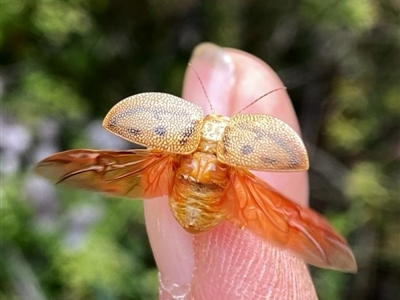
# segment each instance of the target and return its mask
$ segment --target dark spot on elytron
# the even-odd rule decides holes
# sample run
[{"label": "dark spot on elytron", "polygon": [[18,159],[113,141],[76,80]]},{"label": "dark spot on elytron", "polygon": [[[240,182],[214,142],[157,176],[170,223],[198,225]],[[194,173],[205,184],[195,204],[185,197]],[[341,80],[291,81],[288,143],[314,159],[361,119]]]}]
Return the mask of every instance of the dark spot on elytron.
[{"label": "dark spot on elytron", "polygon": [[165,111],[159,108],[158,108],[154,110],[153,112],[154,118],[157,120],[161,120],[164,116],[165,118]]},{"label": "dark spot on elytron", "polygon": [[160,125],[160,126],[155,127],[154,132],[156,135],[160,136],[164,136],[166,133],[166,131],[165,127]]},{"label": "dark spot on elytron", "polygon": [[141,130],[136,128],[128,128],[128,132],[133,135],[136,136],[140,134]]},{"label": "dark spot on elytron", "polygon": [[184,132],[183,134],[184,138],[188,138],[192,135],[195,130],[196,129],[192,126],[185,128]]},{"label": "dark spot on elytron", "polygon": [[226,135],[224,135],[222,139],[223,145],[223,149],[222,147],[223,154],[227,155],[229,151],[228,148],[230,148],[231,144],[231,142],[230,138]]},{"label": "dark spot on elytron", "polygon": [[193,133],[195,131],[195,127],[191,126],[186,128],[185,129],[183,133],[183,138],[179,140],[179,142],[181,145],[186,144],[189,138]]},{"label": "dark spot on elytron", "polygon": [[300,165],[300,161],[296,158],[295,157],[291,157],[290,159],[290,163],[292,166],[296,166]]},{"label": "dark spot on elytron", "polygon": [[265,133],[262,131],[257,129],[253,131],[255,133],[255,137],[253,137],[257,140],[260,140],[264,138],[265,137]]},{"label": "dark spot on elytron", "polygon": [[261,159],[263,163],[270,165],[274,165],[278,162],[276,160],[269,157],[262,157]]},{"label": "dark spot on elytron", "polygon": [[252,153],[253,151],[253,147],[249,145],[243,145],[241,149],[241,153],[244,155],[248,155]]},{"label": "dark spot on elytron", "polygon": [[109,121],[108,126],[111,126],[112,127],[117,125],[117,118],[115,117],[113,118]]}]

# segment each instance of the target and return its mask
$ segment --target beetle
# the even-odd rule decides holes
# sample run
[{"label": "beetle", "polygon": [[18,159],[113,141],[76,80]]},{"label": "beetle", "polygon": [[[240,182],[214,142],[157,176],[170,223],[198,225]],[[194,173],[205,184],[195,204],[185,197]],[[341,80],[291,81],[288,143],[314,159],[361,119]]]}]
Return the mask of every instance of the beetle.
[{"label": "beetle", "polygon": [[272,92],[285,88],[278,88],[258,98],[232,117],[215,114],[203,85],[204,91],[213,112],[205,117],[200,107],[181,98],[168,94],[151,92],[134,95],[119,102],[109,111],[102,124],[105,128],[118,136],[148,148],[118,151],[78,149],[56,153],[39,162],[34,169],[37,173],[55,182],[117,196],[148,199],[168,194],[171,212],[179,224],[187,231],[194,234],[208,230],[227,218],[241,228],[246,228],[260,237],[278,246],[288,249],[308,263],[319,267],[335,269],[346,272],[356,272],[357,268],[353,253],[343,237],[318,213],[309,208],[298,205],[277,192],[265,182],[253,175],[249,170],[273,171],[298,171],[307,170],[309,166],[307,151],[301,139],[289,125],[274,117],[263,114],[243,114],[243,110]]}]

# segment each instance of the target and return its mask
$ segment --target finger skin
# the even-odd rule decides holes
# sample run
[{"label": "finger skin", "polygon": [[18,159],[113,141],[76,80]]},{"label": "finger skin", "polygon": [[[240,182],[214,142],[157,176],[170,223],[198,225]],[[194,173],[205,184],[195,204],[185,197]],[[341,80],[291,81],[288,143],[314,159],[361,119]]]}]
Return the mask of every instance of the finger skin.
[{"label": "finger skin", "polygon": [[[288,251],[276,248],[246,230],[239,229],[226,220],[210,231],[192,236],[184,231],[173,218],[169,210],[167,198],[145,201],[146,224],[151,244],[160,273],[159,278],[160,299],[297,299],[317,299],[314,288],[305,263],[295,257]],[[275,73],[263,62],[247,53],[233,49],[220,48],[212,44],[201,44],[195,49],[191,62],[202,80],[216,113],[231,116],[255,99],[269,91],[283,85]],[[302,205],[307,205],[308,193],[307,172],[287,173],[279,173],[255,172],[258,176],[287,197]],[[282,120],[299,133],[299,128],[295,114],[289,98],[285,91],[278,91],[268,96],[247,109],[244,113],[263,113],[272,115]],[[189,67],[185,78],[182,98],[201,106],[206,114],[210,113],[210,108],[200,84],[193,70]]]}]

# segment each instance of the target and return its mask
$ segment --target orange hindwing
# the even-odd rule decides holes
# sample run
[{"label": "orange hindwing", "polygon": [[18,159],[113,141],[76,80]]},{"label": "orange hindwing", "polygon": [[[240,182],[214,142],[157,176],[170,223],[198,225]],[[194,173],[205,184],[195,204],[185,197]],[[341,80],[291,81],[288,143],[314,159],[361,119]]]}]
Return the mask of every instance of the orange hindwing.
[{"label": "orange hindwing", "polygon": [[154,152],[144,149],[121,151],[104,151],[80,149],[78,150],[71,150],[57,153],[48,157],[37,164],[34,170],[40,175],[56,183],[65,183],[72,186],[89,190],[104,192],[111,195],[132,198],[150,198],[169,194],[171,190],[173,181],[175,169],[175,160],[173,155],[159,152]]},{"label": "orange hindwing", "polygon": [[299,206],[273,190],[270,186],[246,170],[232,168],[230,176],[230,182],[226,192],[226,203],[229,203],[228,212],[228,218],[239,226],[247,228],[259,236],[279,246],[289,249],[309,263],[320,267],[336,269],[344,271],[353,272],[357,269],[353,254],[346,242],[323,217],[311,209]]}]

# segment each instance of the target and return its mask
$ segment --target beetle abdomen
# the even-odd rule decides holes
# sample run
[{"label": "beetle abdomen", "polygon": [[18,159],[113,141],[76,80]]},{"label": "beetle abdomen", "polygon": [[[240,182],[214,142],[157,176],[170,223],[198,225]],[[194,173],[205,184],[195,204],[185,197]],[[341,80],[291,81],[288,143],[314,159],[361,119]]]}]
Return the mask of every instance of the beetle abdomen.
[{"label": "beetle abdomen", "polygon": [[186,178],[176,178],[172,194],[170,197],[169,202],[172,213],[175,218],[185,230],[191,233],[198,233],[213,227],[225,218],[226,213],[223,207],[222,198],[225,188],[213,183],[207,184],[196,182]]}]

